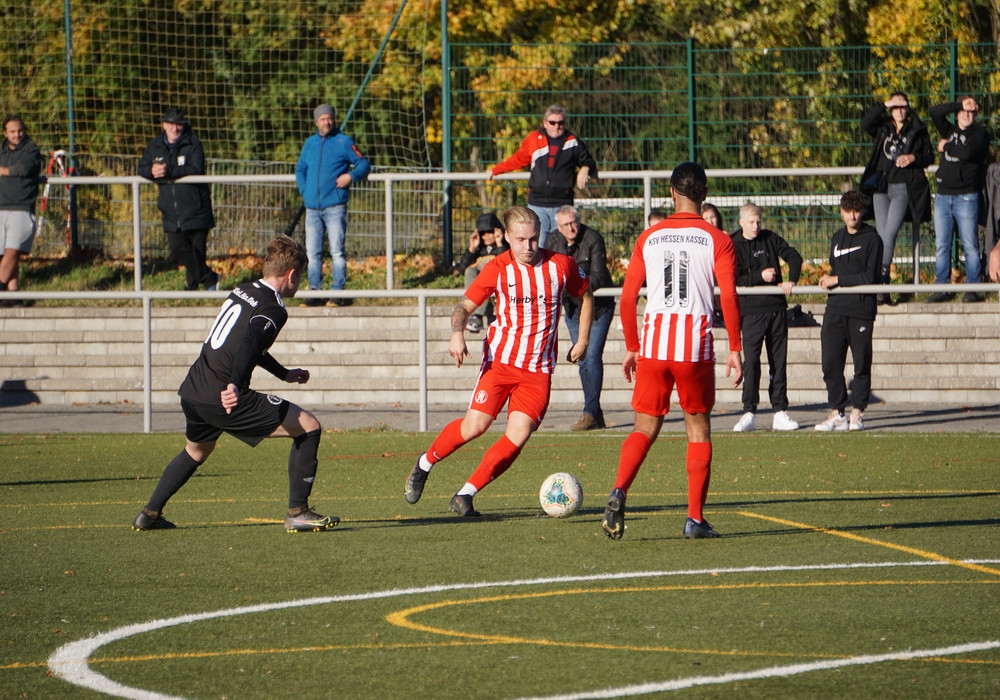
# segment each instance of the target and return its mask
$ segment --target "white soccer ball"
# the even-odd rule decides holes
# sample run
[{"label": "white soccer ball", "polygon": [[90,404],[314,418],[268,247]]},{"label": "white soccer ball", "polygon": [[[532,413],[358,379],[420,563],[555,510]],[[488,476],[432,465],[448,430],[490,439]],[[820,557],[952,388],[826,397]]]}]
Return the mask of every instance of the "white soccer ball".
[{"label": "white soccer ball", "polygon": [[583,491],[579,482],[572,474],[560,472],[553,474],[546,478],[541,487],[539,494],[539,498],[542,509],[550,516],[559,517],[567,517],[576,513],[581,507],[583,500]]}]

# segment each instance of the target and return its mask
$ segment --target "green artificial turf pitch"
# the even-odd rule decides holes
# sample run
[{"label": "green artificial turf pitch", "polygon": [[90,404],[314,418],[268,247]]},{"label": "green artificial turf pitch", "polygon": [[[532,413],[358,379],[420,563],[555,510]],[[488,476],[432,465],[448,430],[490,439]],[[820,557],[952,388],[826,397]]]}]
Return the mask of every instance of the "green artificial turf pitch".
[{"label": "green artificial turf pitch", "polygon": [[[623,432],[541,433],[532,438],[513,467],[474,499],[484,518],[465,521],[447,511],[448,498],[463,484],[496,434],[485,435],[434,468],[419,504],[407,505],[402,488],[413,462],[434,436],[386,431],[327,432],[323,437],[312,503],[319,512],[343,518],[336,530],[288,535],[281,524],[287,497],[287,440],[268,440],[254,451],[227,437],[164,511],[178,530],[134,533],[129,524],[152,490],[163,467],[184,444],[181,435],[0,436],[0,610],[3,616],[0,686],[4,697],[84,698],[100,696],[217,698],[332,697],[381,698],[619,697],[646,689],[651,697],[995,697],[1000,695],[1000,501],[996,436],[980,434],[716,434],[713,472],[706,516],[724,537],[690,542],[680,535],[686,514],[685,440],[665,433],[653,448],[629,495],[624,539],[610,542],[600,530],[604,501],[613,483]],[[543,515],[537,492],[546,475],[571,471],[584,487],[582,512],[564,520]],[[90,683],[100,692],[71,684],[60,675]]]}]

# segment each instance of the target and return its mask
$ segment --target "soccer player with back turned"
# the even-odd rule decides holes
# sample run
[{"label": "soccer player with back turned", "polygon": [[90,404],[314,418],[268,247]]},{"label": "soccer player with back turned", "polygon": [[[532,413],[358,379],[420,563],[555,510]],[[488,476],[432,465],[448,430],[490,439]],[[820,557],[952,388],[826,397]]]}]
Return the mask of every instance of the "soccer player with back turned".
[{"label": "soccer player with back turned", "polygon": [[279,236],[268,244],[262,279],[237,286],[227,297],[193,365],[178,391],[186,420],[186,446],[166,467],[148,503],[132,522],[135,530],[171,529],[176,526],[161,515],[166,502],[188,481],[214,450],[218,438],[225,432],[253,447],[267,437],[288,437],[293,439],[288,461],[289,499],[285,527],[288,532],[326,530],[336,525],[340,519],[317,514],[307,505],[318,465],[317,455],[322,429],[315,415],[277,396],[259,393],[249,388],[252,372],[258,365],[287,383],[307,383],[311,375],[306,369],[286,369],[268,352],[288,318],[283,299],[295,296],[308,262],[304,248],[288,236]]},{"label": "soccer player with back turned", "polygon": [[[716,279],[719,287],[722,311],[729,339],[729,351],[725,365],[725,376],[733,376],[734,388],[742,379],[742,369],[739,301],[736,292],[736,261],[731,237],[705,221],[700,212],[707,193],[707,177],[702,166],[687,161],[673,169],[670,180],[675,213],[643,232],[637,240],[623,286],[620,306],[626,352],[622,367],[626,382],[635,377],[632,406],[635,411],[635,427],[622,446],[615,485],[608,498],[602,526],[609,538],[619,540],[625,531],[624,519],[626,495],[662,426],[674,384],[684,416],[687,435],[688,516],[683,529],[684,538],[711,538],[720,536],[702,516],[711,474],[712,451],[710,414],[715,402],[715,375],[713,337],[713,296]],[[637,326],[637,300],[644,282],[648,293],[640,337]]]}]

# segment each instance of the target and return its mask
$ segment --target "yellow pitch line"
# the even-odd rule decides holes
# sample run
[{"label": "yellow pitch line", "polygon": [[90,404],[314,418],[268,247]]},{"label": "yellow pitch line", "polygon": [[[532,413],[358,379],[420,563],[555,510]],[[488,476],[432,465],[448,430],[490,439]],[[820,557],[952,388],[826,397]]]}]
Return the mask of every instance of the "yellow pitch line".
[{"label": "yellow pitch line", "polygon": [[834,529],[819,527],[788,520],[745,511],[737,511],[737,514],[747,517],[759,519],[804,530],[809,530],[828,534],[863,543],[870,544],[900,551],[934,561],[939,561],[960,567],[995,576],[1000,576],[1000,570],[960,561],[946,556],[907,546],[885,542]]},{"label": "yellow pitch line", "polygon": [[458,605],[468,605],[515,601],[567,595],[622,593],[714,591],[783,588],[815,588],[835,586],[851,587],[872,586],[951,585],[966,585],[979,584],[994,585],[998,582],[991,579],[982,581],[937,581],[927,580],[905,581],[868,581],[752,583],[711,585],[707,584],[558,590],[518,594],[503,594],[470,599],[457,599],[425,604],[390,613],[385,620],[391,624],[415,631],[449,637],[456,637],[492,644],[521,644],[601,650],[708,654],[726,656],[811,658],[849,658],[841,655],[772,651],[764,652],[619,645],[590,642],[577,642],[483,634],[436,627],[415,622],[409,617],[422,613]]}]

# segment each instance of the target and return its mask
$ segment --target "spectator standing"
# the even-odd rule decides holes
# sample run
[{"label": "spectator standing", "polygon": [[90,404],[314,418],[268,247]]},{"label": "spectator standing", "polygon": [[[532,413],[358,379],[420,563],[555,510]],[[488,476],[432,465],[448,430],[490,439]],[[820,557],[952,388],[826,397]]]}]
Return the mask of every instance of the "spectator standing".
[{"label": "spectator standing", "polygon": [[[346,288],[347,268],[345,246],[347,223],[347,205],[352,185],[367,178],[372,166],[353,140],[334,126],[335,111],[330,104],[320,104],[312,113],[318,131],[305,141],[296,166],[296,182],[306,208],[306,248],[308,256],[308,282],[311,290],[322,289],[322,267],[324,236],[328,239],[332,262],[331,290],[342,290]],[[349,298],[335,298],[332,303],[339,306],[351,305]],[[323,305],[322,299],[308,299],[305,303],[309,306]]]},{"label": "spectator standing", "polygon": [[665,210],[658,208],[650,210],[647,220],[647,228],[652,226],[667,218],[668,214]]},{"label": "spectator standing", "polygon": [[206,174],[205,154],[201,142],[180,108],[168,107],[162,119],[162,133],[150,142],[139,162],[137,170],[139,176],[153,180],[158,186],[158,206],[172,256],[185,268],[186,276],[185,290],[197,290],[199,285],[210,291],[218,289],[219,276],[208,267],[206,260],[207,238],[215,224],[210,187],[207,183],[193,184],[176,183],[180,177]]},{"label": "spectator standing", "polygon": [[[821,331],[821,363],[831,411],[827,418],[814,427],[819,431],[864,430],[863,416],[870,399],[872,355],[872,336],[877,310],[876,298],[870,294],[830,294],[828,298]],[[819,287],[828,290],[878,283],[884,244],[875,229],[861,221],[865,201],[860,192],[850,191],[841,196],[840,215],[846,226],[833,234],[830,252],[831,273],[820,278]],[[851,400],[853,407],[849,421],[843,413],[848,401],[847,383],[844,374],[848,348],[853,356],[854,368],[853,390]]]},{"label": "spectator standing", "polygon": [[481,514],[473,508],[473,497],[512,465],[527,441],[541,423],[548,408],[552,372],[556,363],[558,319],[563,296],[584,297],[580,314],[580,336],[569,352],[569,362],[577,362],[586,354],[593,303],[586,278],[570,257],[538,248],[540,221],[532,210],[515,205],[502,216],[510,250],[493,259],[474,280],[451,314],[451,339],[447,350],[459,368],[469,353],[463,334],[470,314],[491,295],[497,299],[497,320],[489,326],[483,345],[483,360],[468,410],[463,418],[452,421],[439,433],[427,451],[419,456],[407,479],[404,494],[408,503],[417,504],[432,466],[487,431],[506,403],[509,409],[505,433],[484,453],[477,469],[449,502],[449,509],[463,517],[476,517]]},{"label": "spectator standing", "polygon": [[586,145],[581,139],[568,130],[566,110],[561,105],[552,105],[546,110],[541,127],[527,135],[520,147],[513,155],[493,167],[487,174],[489,178],[505,173],[530,167],[530,175],[528,183],[528,208],[535,212],[541,221],[540,247],[545,247],[549,233],[557,228],[555,214],[561,206],[574,203],[574,188],[584,191],[590,178],[597,178],[597,166]]},{"label": "spectator standing", "polygon": [[[937,149],[942,155],[936,175],[937,189],[934,201],[934,217],[936,252],[936,284],[947,284],[951,282],[951,252],[956,225],[965,255],[966,283],[977,283],[981,282],[981,257],[978,232],[979,210],[979,194],[983,186],[990,141],[989,132],[975,121],[979,106],[972,96],[963,96],[958,101],[936,105],[930,109],[930,116],[940,136]],[[952,296],[945,292],[938,292],[925,299],[929,304],[948,301]],[[974,292],[965,292],[962,297],[962,302],[981,302],[983,297]],[[955,114],[955,123],[947,119],[950,114]]]},{"label": "spectator standing", "polygon": [[[626,351],[622,366],[626,382],[635,377],[632,406],[636,413],[634,428],[622,445],[615,485],[608,498],[601,526],[609,538],[619,540],[625,532],[624,514],[627,494],[661,428],[670,407],[670,396],[675,382],[687,432],[688,516],[683,529],[684,538],[712,538],[720,536],[702,515],[712,470],[711,411],[715,402],[715,376],[713,334],[713,293],[717,279],[729,337],[729,352],[725,366],[726,377],[733,375],[733,387],[742,379],[739,302],[736,292],[736,260],[731,238],[702,219],[700,207],[707,193],[707,177],[702,166],[688,161],[673,169],[670,182],[676,213],[642,233],[636,243],[623,285],[620,308]],[[637,322],[637,300],[644,283],[648,292],[640,337]]]},{"label": "spectator standing", "polygon": [[[468,287],[486,264],[498,255],[508,249],[504,236],[503,226],[494,212],[481,214],[477,219],[475,231],[470,235],[469,247],[455,267],[456,274],[464,274],[466,287]],[[491,324],[493,317],[492,297],[476,308],[466,324],[466,331],[473,333],[480,333],[485,326],[484,315]]]},{"label": "spectator standing", "polygon": [[301,245],[287,236],[279,236],[268,244],[262,279],[240,285],[228,295],[198,357],[178,390],[186,420],[186,446],[166,467],[148,502],[132,522],[135,530],[173,529],[175,525],[162,516],[163,507],[214,451],[218,438],[225,432],[254,448],[268,437],[287,437],[293,439],[288,460],[289,494],[288,509],[284,521],[287,532],[326,530],[335,526],[340,519],[315,513],[308,504],[318,464],[317,455],[322,432],[315,415],[279,397],[257,393],[249,387],[253,371],[258,365],[286,383],[306,384],[311,376],[306,369],[286,369],[268,352],[288,318],[283,299],[295,296],[306,265],[306,255]]},{"label": "spectator standing", "polygon": [[[800,425],[788,415],[787,380],[787,305],[784,297],[776,295],[747,295],[740,298],[742,341],[744,353],[743,415],[734,427],[735,433],[757,430],[756,416],[761,376],[761,349],[766,347],[769,369],[769,397],[773,412],[772,431],[795,431]],[[777,286],[787,297],[799,279],[802,263],[802,256],[778,234],[762,227],[761,208],[752,202],[741,206],[739,219],[740,231],[732,234],[737,262],[737,285],[742,287]],[[780,263],[783,259],[789,267],[788,280],[783,280]]]},{"label": "spectator standing", "polygon": [[998,240],[995,246],[988,254],[988,273],[991,280],[995,282],[1000,282],[1000,240]]},{"label": "spectator standing", "polygon": [[7,115],[3,121],[3,140],[0,144],[0,252],[0,291],[19,291],[19,264],[21,255],[31,252],[36,233],[35,203],[38,195],[38,185],[42,164],[42,157],[38,148],[28,135],[22,118],[18,115]]},{"label": "spectator standing", "polygon": [[703,219],[720,230],[725,231],[723,220],[721,213],[717,207],[713,204],[705,202],[701,208],[701,212]]},{"label": "spectator standing", "polygon": [[[557,230],[550,234],[547,245],[550,250],[570,256],[588,278],[591,292],[614,286],[607,263],[606,245],[603,236],[592,228],[580,223],[578,210],[573,205],[565,205],[556,212]],[[577,363],[584,396],[584,405],[581,417],[571,428],[574,432],[606,428],[600,400],[603,386],[604,370],[603,352],[614,313],[615,302],[612,297],[600,296],[594,298],[593,319],[591,324],[587,355]],[[575,344],[579,338],[581,307],[581,300],[570,297],[563,297],[564,315],[571,340]]]},{"label": "spectator standing", "polygon": [[[927,128],[910,106],[905,92],[894,92],[885,103],[875,103],[862,118],[861,126],[874,140],[873,148],[862,178],[862,188],[871,191],[877,232],[883,242],[883,257],[876,283],[889,284],[895,242],[899,231],[905,220],[918,224],[931,220],[930,191],[924,170],[935,161]],[[877,296],[877,303],[889,302],[888,292]],[[915,261],[914,281],[919,277],[919,265]],[[899,301],[909,298],[900,294]]]}]

